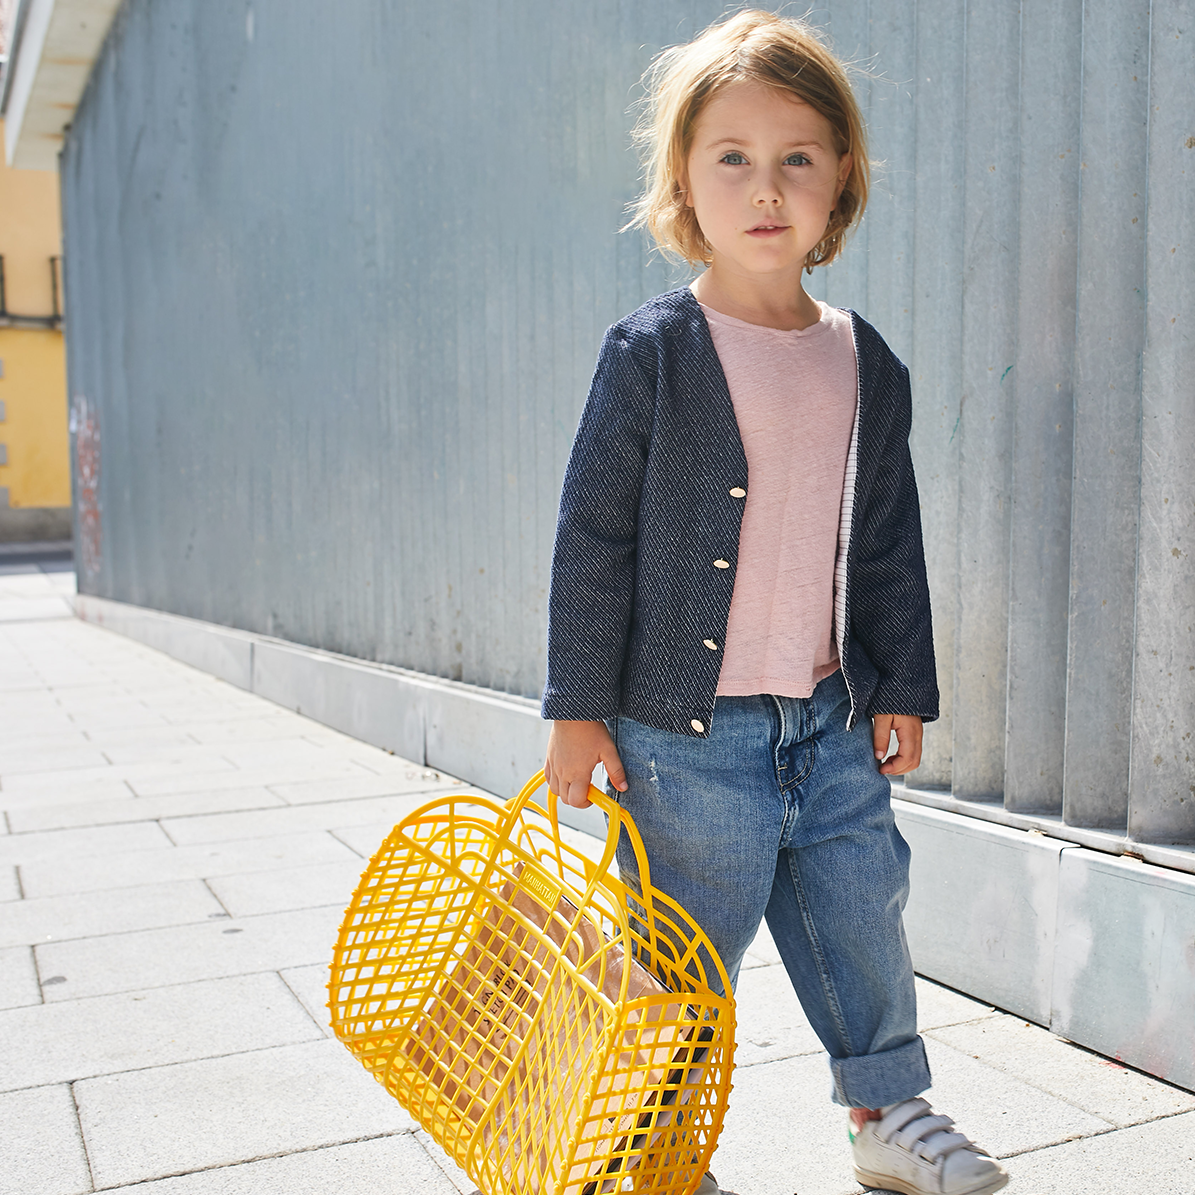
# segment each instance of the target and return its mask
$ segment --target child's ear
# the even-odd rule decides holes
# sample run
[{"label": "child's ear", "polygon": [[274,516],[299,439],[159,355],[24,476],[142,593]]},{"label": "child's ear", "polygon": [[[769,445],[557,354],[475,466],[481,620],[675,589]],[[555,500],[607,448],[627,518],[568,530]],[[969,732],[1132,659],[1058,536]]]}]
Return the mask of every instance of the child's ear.
[{"label": "child's ear", "polygon": [[853,165],[853,157],[850,153],[846,153],[841,156],[838,170],[837,181],[835,196],[835,205],[842,193],[849,178]]}]

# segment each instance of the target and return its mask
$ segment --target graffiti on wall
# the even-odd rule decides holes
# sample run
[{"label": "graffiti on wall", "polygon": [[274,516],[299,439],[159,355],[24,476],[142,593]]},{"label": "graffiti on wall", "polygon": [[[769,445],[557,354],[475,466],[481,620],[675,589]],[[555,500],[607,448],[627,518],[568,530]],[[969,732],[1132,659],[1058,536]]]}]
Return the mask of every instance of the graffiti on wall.
[{"label": "graffiti on wall", "polygon": [[71,405],[70,428],[75,448],[75,497],[76,501],[79,566],[85,575],[93,577],[99,573],[102,557],[102,522],[99,485],[100,479],[100,435],[98,412],[85,396],[76,394]]}]

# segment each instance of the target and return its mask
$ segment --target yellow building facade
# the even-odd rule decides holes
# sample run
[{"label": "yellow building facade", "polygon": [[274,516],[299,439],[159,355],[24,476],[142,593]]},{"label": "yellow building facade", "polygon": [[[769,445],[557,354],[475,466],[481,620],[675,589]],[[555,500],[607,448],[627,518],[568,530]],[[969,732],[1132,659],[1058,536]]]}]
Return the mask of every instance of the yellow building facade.
[{"label": "yellow building facade", "polygon": [[0,293],[0,541],[58,540],[69,537],[71,492],[65,352],[60,317],[61,303],[59,179],[56,172],[10,168],[0,152],[0,256],[4,289]]}]

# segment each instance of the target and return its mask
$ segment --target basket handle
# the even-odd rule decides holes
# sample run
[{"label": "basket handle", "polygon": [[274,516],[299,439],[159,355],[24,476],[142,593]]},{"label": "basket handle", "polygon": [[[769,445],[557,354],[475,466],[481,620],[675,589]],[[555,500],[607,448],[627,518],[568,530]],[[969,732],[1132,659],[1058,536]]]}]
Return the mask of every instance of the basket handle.
[{"label": "basket handle", "polygon": [[[591,783],[587,797],[609,818],[606,845],[594,875],[590,881],[585,896],[587,901],[614,859],[621,829],[625,829],[636,858],[642,894],[640,900],[650,918],[652,912],[650,897],[651,888],[650,869],[643,841],[628,811]],[[507,805],[509,826],[514,825],[533,796],[546,781],[545,773],[541,769],[530,778],[516,798]],[[559,828],[558,797],[548,789],[547,811],[558,848],[560,843]]]}]

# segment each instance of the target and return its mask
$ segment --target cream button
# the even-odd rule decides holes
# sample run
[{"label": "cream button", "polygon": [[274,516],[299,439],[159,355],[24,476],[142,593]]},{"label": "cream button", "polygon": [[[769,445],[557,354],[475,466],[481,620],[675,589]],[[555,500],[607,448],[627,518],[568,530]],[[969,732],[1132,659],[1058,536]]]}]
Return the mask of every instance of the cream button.
[{"label": "cream button", "polygon": [[713,563],[715,568],[722,569],[726,569],[730,567],[729,562],[723,559],[716,559]]},{"label": "cream button", "polygon": [[697,719],[692,719],[690,723],[691,727],[699,734],[704,733],[705,729],[704,723]]},{"label": "cream button", "polygon": [[729,492],[730,496],[737,498],[745,498],[747,492],[742,488],[737,486],[730,489]]},{"label": "cream button", "polygon": [[717,650],[717,646],[716,642],[709,638],[703,640],[704,645],[711,650]]}]

